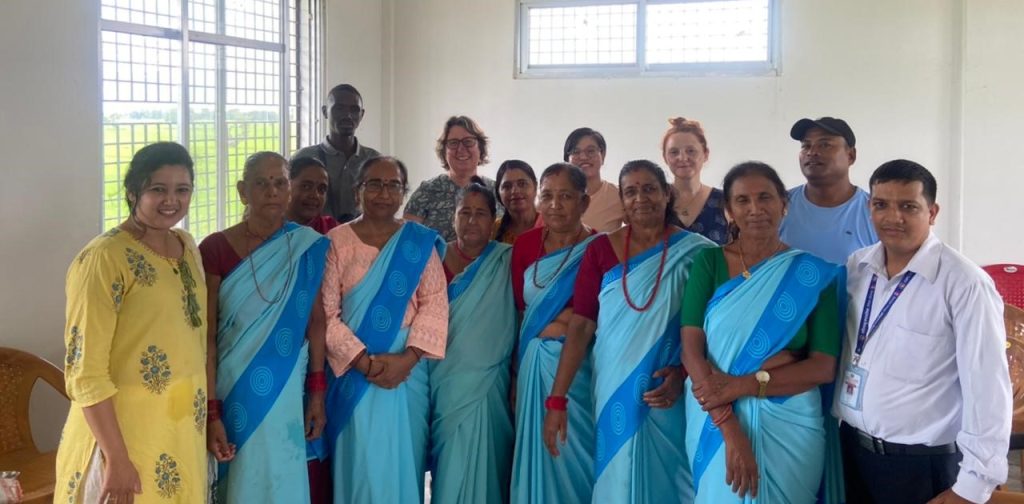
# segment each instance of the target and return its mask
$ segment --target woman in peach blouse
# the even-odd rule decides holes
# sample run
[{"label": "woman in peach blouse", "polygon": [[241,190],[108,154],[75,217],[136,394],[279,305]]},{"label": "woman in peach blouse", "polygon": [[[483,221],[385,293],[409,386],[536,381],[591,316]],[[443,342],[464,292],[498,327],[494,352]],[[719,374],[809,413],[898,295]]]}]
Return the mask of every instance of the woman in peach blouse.
[{"label": "woman in peach blouse", "polygon": [[356,176],[356,197],[363,216],[328,232],[331,243],[324,275],[322,293],[327,319],[327,360],[336,379],[329,386],[327,397],[327,444],[333,460],[334,503],[403,503],[422,502],[428,430],[428,381],[424,358],[442,359],[447,341],[448,307],[442,260],[445,245],[436,232],[418,224],[394,218],[407,190],[408,171],[398,159],[378,156],[363,163]]}]

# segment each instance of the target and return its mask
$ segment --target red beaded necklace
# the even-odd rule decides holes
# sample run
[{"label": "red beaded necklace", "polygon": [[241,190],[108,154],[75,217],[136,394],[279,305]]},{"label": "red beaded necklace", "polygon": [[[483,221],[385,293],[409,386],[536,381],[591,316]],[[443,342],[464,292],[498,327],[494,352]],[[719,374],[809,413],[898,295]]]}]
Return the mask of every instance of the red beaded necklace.
[{"label": "red beaded necklace", "polygon": [[632,227],[631,225],[627,225],[626,233],[622,280],[621,281],[625,299],[630,308],[638,312],[643,312],[649,309],[657,295],[661,283],[668,250],[669,232],[667,227],[664,233],[663,248],[658,271],[653,291],[650,297],[642,307],[637,307],[632,300],[629,293],[627,281],[629,258],[629,251]]},{"label": "red beaded necklace", "polygon": [[468,262],[474,261],[479,256],[470,256],[463,251],[459,245],[457,240],[454,245],[454,248],[457,254],[464,260]]},{"label": "red beaded necklace", "polygon": [[[539,285],[537,277],[537,273],[539,266],[535,264],[533,270],[532,281],[534,286],[539,289],[545,288],[559,273],[565,265],[568,259],[571,255],[574,248],[579,241],[584,229],[582,225],[572,244],[558,267],[552,275],[547,278],[544,285]],[[538,257],[544,257],[544,245],[549,233],[548,232],[548,228],[545,228],[540,243]]]}]

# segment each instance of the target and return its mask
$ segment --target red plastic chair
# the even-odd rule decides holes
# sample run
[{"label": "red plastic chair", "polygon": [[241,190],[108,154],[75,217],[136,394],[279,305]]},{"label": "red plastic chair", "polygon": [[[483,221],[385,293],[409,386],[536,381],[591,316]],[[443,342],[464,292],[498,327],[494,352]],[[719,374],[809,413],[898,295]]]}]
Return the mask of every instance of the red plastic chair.
[{"label": "red plastic chair", "polygon": [[998,292],[999,292],[1005,303],[1024,309],[1024,265],[1010,264],[994,264],[982,267],[993,279]]}]

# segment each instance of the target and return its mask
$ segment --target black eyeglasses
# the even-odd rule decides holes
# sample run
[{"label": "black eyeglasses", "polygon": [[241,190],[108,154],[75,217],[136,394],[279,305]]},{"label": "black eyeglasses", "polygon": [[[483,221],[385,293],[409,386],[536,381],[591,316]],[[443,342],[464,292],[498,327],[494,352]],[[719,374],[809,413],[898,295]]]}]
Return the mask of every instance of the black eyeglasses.
[{"label": "black eyeglasses", "polygon": [[446,149],[453,151],[457,150],[460,145],[468,149],[478,146],[479,140],[475,137],[466,137],[461,139],[449,139],[444,142]]}]

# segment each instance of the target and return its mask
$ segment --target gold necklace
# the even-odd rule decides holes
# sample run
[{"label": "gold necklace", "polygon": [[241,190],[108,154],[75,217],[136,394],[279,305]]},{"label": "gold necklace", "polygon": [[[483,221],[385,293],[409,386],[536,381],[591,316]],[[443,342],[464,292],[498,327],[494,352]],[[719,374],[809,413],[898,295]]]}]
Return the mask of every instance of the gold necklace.
[{"label": "gold necklace", "polygon": [[[741,265],[743,269],[742,273],[741,273],[744,279],[749,279],[752,275],[745,261],[745,259],[741,241],[737,240],[737,246],[739,250],[740,256]],[[780,241],[776,248],[769,254],[766,258],[771,256],[779,252],[784,247],[784,243]]]}]

